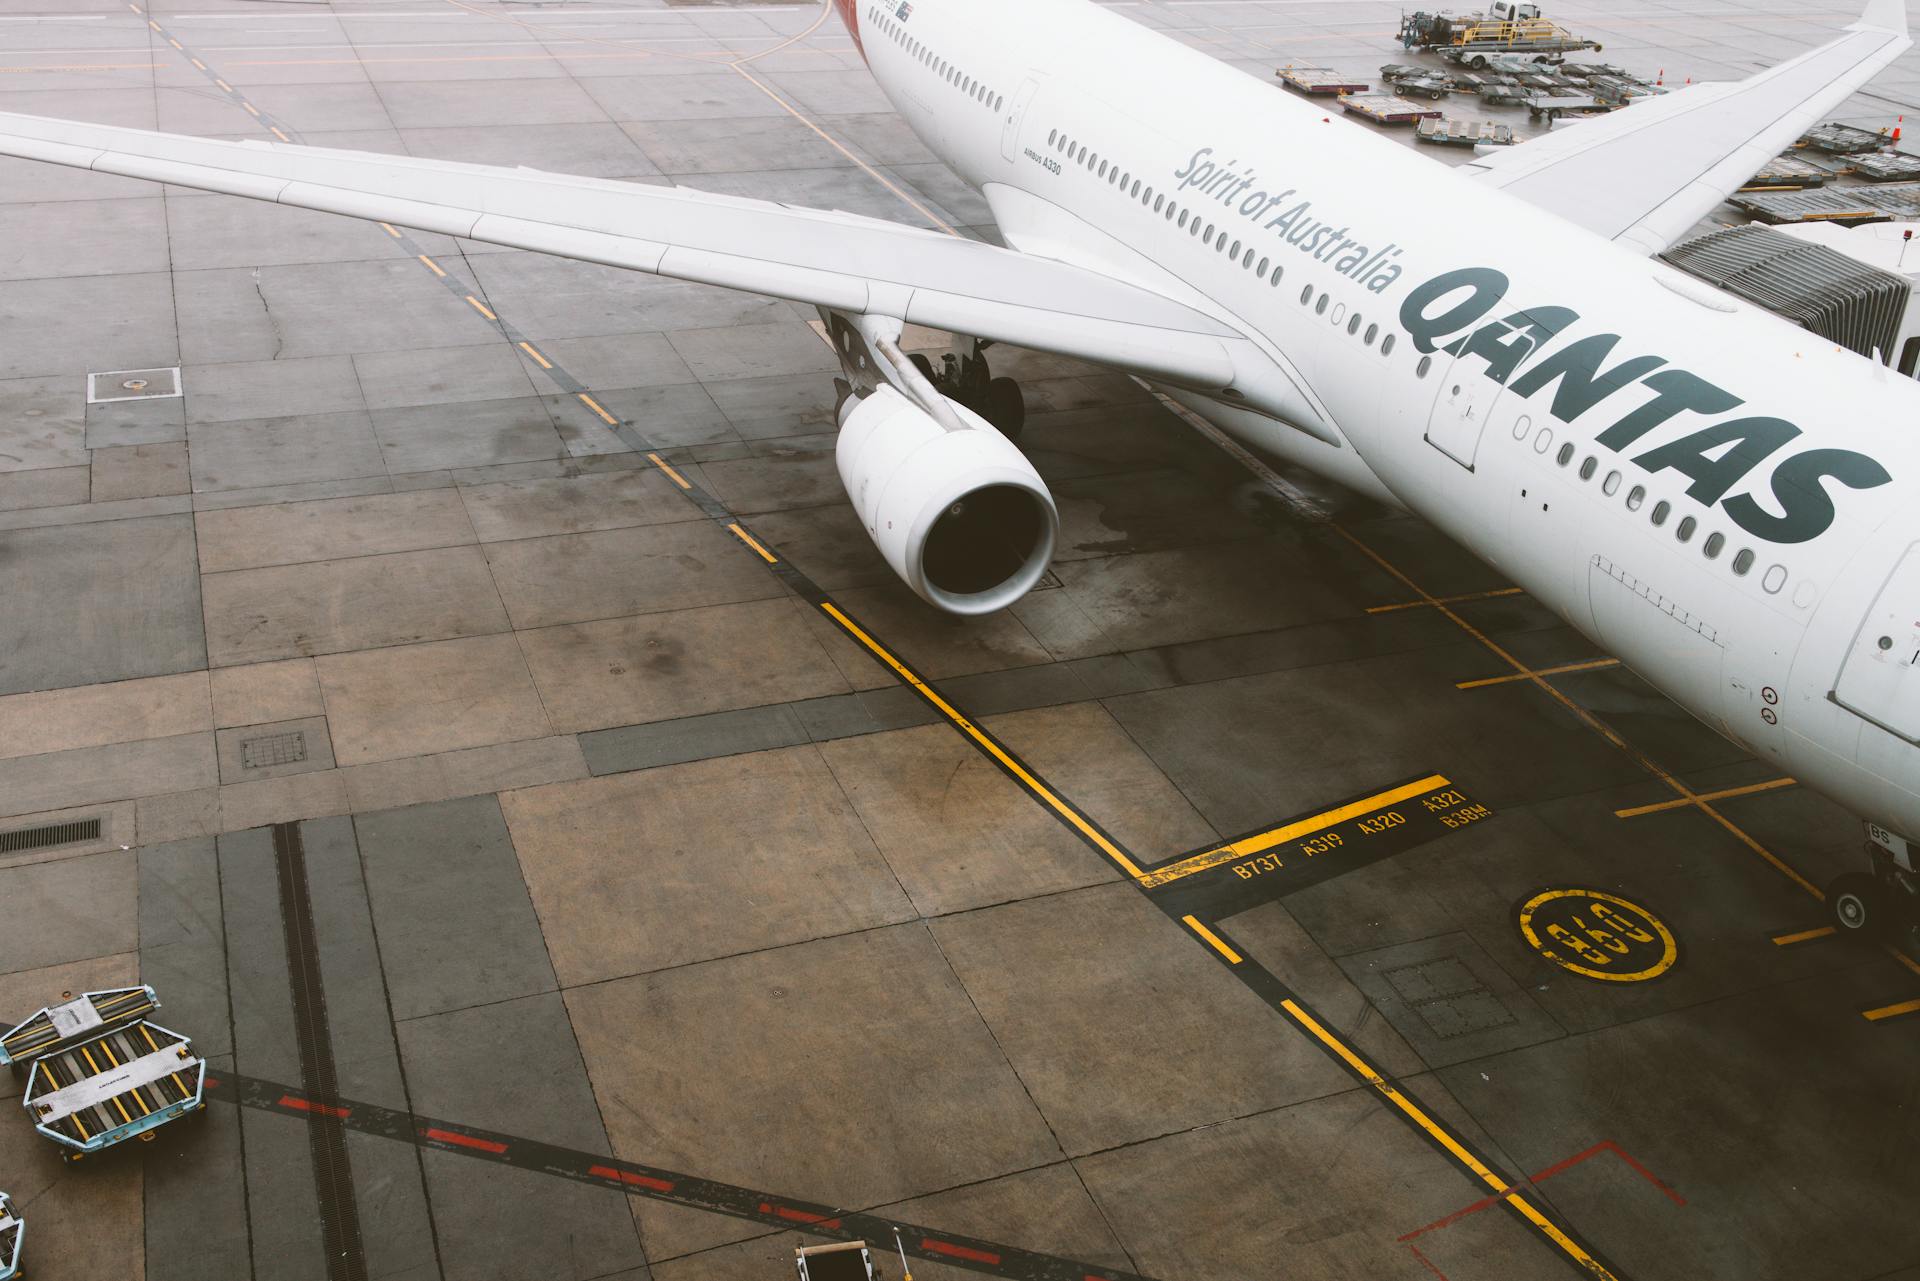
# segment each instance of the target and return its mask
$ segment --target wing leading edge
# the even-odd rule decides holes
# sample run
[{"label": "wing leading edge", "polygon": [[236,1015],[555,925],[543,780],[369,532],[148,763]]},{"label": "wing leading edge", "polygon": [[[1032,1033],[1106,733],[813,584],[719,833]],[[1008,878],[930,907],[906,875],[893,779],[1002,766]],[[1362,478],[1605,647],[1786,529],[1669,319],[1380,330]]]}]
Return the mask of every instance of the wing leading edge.
[{"label": "wing leading edge", "polygon": [[1618,242],[1651,254],[1666,249],[1780,152],[1911,46],[1904,0],[1872,0],[1862,18],[1831,43],[1739,82],[1695,85],[1565,129],[1463,167],[1462,171]]},{"label": "wing leading edge", "polygon": [[251,141],[236,143],[0,112],[0,154],[358,217],[858,313],[871,312],[934,328],[1099,362],[1202,389],[1226,387],[1235,377],[1234,351],[1248,341],[1236,331],[1172,299],[1083,268],[965,239],[869,218],[686,190],[516,169]]}]

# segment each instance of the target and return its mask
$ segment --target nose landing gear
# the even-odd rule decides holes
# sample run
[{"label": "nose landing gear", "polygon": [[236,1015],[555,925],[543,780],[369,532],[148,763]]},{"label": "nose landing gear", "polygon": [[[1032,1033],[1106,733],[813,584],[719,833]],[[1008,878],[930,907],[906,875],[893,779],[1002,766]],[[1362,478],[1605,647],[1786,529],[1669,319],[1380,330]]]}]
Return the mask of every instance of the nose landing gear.
[{"label": "nose landing gear", "polygon": [[1871,871],[1848,873],[1834,879],[1825,890],[1831,922],[1841,935],[1871,941],[1900,942],[1913,949],[1920,944],[1920,873],[1916,872],[1913,855],[1905,839],[1868,823],[1867,851],[1871,862]]}]

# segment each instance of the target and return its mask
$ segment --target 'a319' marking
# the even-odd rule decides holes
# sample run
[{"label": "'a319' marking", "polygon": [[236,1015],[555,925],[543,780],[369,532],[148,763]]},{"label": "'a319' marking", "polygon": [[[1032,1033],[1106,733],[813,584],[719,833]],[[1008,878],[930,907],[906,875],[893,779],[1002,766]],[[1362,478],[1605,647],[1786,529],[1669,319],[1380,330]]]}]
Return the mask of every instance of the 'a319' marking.
[{"label": "'a319' marking", "polygon": [[[1284,869],[1287,858],[1326,855],[1343,849],[1351,840],[1357,843],[1405,828],[1409,821],[1409,807],[1402,805],[1384,809],[1360,818],[1337,830],[1329,829],[1301,836],[1287,846],[1232,865],[1233,874],[1243,880],[1249,880]],[[1493,816],[1486,806],[1470,802],[1460,791],[1448,789],[1417,798],[1419,809],[1410,811],[1418,817],[1450,829],[1463,827]]]}]

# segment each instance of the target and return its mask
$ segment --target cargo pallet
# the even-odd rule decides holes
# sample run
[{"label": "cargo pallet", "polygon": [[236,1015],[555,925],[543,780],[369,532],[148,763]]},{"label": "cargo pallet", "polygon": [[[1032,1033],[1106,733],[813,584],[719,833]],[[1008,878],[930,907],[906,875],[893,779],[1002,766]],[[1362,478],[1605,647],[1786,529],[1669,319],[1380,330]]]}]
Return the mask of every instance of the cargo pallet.
[{"label": "cargo pallet", "polygon": [[1371,87],[1369,82],[1336,73],[1326,68],[1289,67],[1278,70],[1275,74],[1285,86],[1298,92],[1314,96],[1335,96],[1368,92]]},{"label": "cargo pallet", "polygon": [[1783,155],[1769,162],[1742,187],[1741,191],[1801,190],[1825,185],[1833,175],[1829,170],[1798,156]]},{"label": "cargo pallet", "polygon": [[1524,101],[1531,118],[1537,120],[1544,118],[1550,122],[1555,121],[1566,115],[1591,115],[1612,110],[1608,104],[1590,96],[1539,95]]},{"label": "cargo pallet", "polygon": [[1405,97],[1422,96],[1437,101],[1446,97],[1455,89],[1455,79],[1442,72],[1427,68],[1388,63],[1380,68],[1381,77],[1391,91]]},{"label": "cargo pallet", "polygon": [[1417,140],[1423,143],[1460,146],[1511,146],[1516,140],[1512,128],[1505,124],[1483,121],[1463,121],[1444,119],[1429,119],[1420,121],[1417,127]]},{"label": "cargo pallet", "polygon": [[1920,158],[1893,151],[1856,154],[1848,158],[1847,171],[1869,182],[1880,183],[1920,179]]},{"label": "cargo pallet", "polygon": [[158,1127],[202,1108],[206,1062],[192,1053],[190,1039],[144,1019],[160,1005],[151,986],[89,993],[41,1011],[0,1036],[0,1060],[28,1076],[22,1102],[38,1131],[62,1147],[64,1158],[74,1161],[134,1138],[150,1139]]},{"label": "cargo pallet", "polygon": [[1834,154],[1846,155],[1878,150],[1887,140],[1882,134],[1839,123],[1827,123],[1810,130],[1796,145]]},{"label": "cargo pallet", "polygon": [[0,1281],[8,1281],[21,1275],[21,1269],[25,1231],[25,1224],[10,1197],[4,1192],[0,1192]]},{"label": "cargo pallet", "polygon": [[1898,219],[1920,219],[1920,182],[1871,186],[1827,187],[1815,190],[1741,193],[1731,198],[1734,206],[1760,222],[1776,225],[1821,221],[1860,223]]},{"label": "cargo pallet", "polygon": [[1340,98],[1342,110],[1382,124],[1409,124],[1425,119],[1443,117],[1441,109],[1421,105],[1393,95],[1350,95]]}]

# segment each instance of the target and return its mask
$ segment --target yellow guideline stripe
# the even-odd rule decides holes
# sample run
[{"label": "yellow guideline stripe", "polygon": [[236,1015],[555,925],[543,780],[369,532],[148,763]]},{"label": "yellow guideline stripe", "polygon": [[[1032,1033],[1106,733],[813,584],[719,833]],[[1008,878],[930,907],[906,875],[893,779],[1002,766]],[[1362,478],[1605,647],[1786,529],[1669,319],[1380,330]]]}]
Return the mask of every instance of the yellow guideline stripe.
[{"label": "yellow guideline stripe", "polygon": [[183,49],[183,47],[177,39],[170,37],[168,39],[168,43],[177,50]]},{"label": "yellow guideline stripe", "polygon": [[465,297],[470,304],[488,319],[496,321],[499,317],[474,296],[470,294]]},{"label": "yellow guideline stripe", "polygon": [[447,277],[447,272],[442,268],[431,258],[424,254],[419,254],[417,259],[435,273],[439,277],[443,278]]},{"label": "yellow guideline stripe", "polygon": [[1182,918],[1183,922],[1224,957],[1231,964],[1241,964],[1243,958],[1204,924],[1190,914]]},{"label": "yellow guideline stripe", "polygon": [[234,91],[231,85],[222,79],[216,77],[215,82],[217,86],[227,93],[233,93]]},{"label": "yellow guideline stripe", "polygon": [[1771,941],[1777,946],[1787,946],[1833,935],[1838,932],[1834,926],[1829,925],[1772,937]]},{"label": "yellow guideline stripe", "polygon": [[391,236],[397,239],[402,237],[402,233],[392,225],[386,222],[382,222],[378,224]]},{"label": "yellow guideline stripe", "polygon": [[1084,816],[1058,796],[1002,748],[999,744],[951,706],[941,695],[855,624],[830,601],[822,601],[820,608],[927,700],[950,721],[1004,768],[1024,784],[1030,792],[1066,821],[1129,875],[1138,878],[1143,874],[1136,864]]},{"label": "yellow guideline stripe", "polygon": [[1526,589],[1519,587],[1506,588],[1458,596],[1436,598],[1432,601],[1420,600],[1370,607],[1365,612],[1369,614],[1378,614],[1408,610],[1438,604],[1464,603],[1523,594]]},{"label": "yellow guideline stripe", "polygon": [[656,453],[649,452],[647,456],[651,461],[683,489],[691,489],[690,484],[670,465]]},{"label": "yellow guideline stripe", "polygon": [[1290,998],[1282,1001],[1282,1008],[1302,1027],[1337,1055],[1457,1161],[1467,1168],[1497,1195],[1507,1200],[1534,1226],[1598,1278],[1613,1281],[1619,1280],[1502,1178],[1487,1167],[1444,1128],[1427,1115],[1423,1109],[1389,1082]]},{"label": "yellow guideline stripe", "polygon": [[1604,669],[1618,666],[1620,661],[1616,658],[1601,659],[1534,670],[1526,670],[1505,675],[1456,683],[1456,689],[1466,690],[1536,679],[1542,677]]},{"label": "yellow guideline stripe", "polygon": [[609,425],[618,425],[618,421],[588,393],[582,392],[577,394],[577,398]]},{"label": "yellow guideline stripe", "polygon": [[767,563],[772,564],[778,563],[777,558],[738,524],[733,522],[726,527],[763,558]]},{"label": "yellow guideline stripe", "polygon": [[1623,819],[1690,806],[1699,802],[1733,798],[1795,785],[1797,780],[1790,778],[1780,778],[1775,780],[1680,798],[1648,805],[1615,810],[1616,817]]},{"label": "yellow guideline stripe", "polygon": [[1151,872],[1137,874],[1142,887],[1153,888],[1268,849],[1274,846],[1349,820],[1423,793],[1450,786],[1450,779],[1436,774],[1409,784],[1264,832]]},{"label": "yellow guideline stripe", "polygon": [[269,126],[271,132],[283,142],[292,142],[291,138],[277,126]]},{"label": "yellow guideline stripe", "polygon": [[541,353],[524,340],[516,344],[521,348],[540,365],[543,370],[550,370],[554,367]]},{"label": "yellow guideline stripe", "polygon": [[1871,1021],[1878,1021],[1920,1011],[1920,998],[1865,1011],[1862,1016]]},{"label": "yellow guideline stripe", "polygon": [[191,58],[190,60],[195,67],[203,72],[207,70],[206,64],[197,58]]}]

